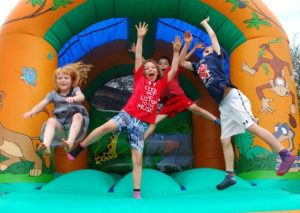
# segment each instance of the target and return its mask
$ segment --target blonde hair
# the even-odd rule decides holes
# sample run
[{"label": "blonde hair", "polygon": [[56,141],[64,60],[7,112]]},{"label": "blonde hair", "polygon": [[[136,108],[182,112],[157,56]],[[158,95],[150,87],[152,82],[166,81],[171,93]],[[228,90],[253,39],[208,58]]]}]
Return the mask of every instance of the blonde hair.
[{"label": "blonde hair", "polygon": [[68,64],[62,67],[56,69],[54,73],[53,84],[54,82],[54,88],[57,92],[59,89],[56,82],[57,76],[59,73],[70,75],[72,81],[72,85],[71,85],[73,88],[77,86],[81,86],[81,84],[86,82],[87,74],[91,69],[92,66],[93,68],[93,65],[84,64],[83,62],[79,61],[79,62]]}]

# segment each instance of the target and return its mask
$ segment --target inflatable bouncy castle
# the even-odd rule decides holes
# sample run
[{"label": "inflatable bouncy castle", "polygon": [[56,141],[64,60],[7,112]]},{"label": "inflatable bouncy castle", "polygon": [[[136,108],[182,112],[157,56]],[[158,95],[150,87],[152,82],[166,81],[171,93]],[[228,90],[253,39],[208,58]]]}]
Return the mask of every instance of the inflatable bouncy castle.
[{"label": "inflatable bouncy castle", "polygon": [[[102,209],[114,212],[123,211],[133,211],[123,198],[131,197],[131,156],[126,135],[111,134],[104,137],[79,156],[75,161],[69,161],[62,147],[53,147],[52,156],[45,157],[36,149],[41,142],[40,135],[42,125],[50,116],[46,113],[41,113],[31,119],[23,120],[23,114],[44,98],[47,93],[53,89],[52,81],[54,69],[73,62],[80,61],[94,65],[83,88],[90,117],[89,132],[117,114],[126,102],[132,91],[132,74],[134,66],[134,57],[128,50],[136,38],[135,25],[139,22],[147,22],[150,27],[144,42],[144,57],[157,59],[161,56],[172,56],[172,40],[176,34],[182,37],[185,30],[190,30],[194,38],[192,46],[199,42],[210,45],[210,39],[200,26],[200,21],[209,16],[211,25],[215,31],[221,46],[226,52],[226,73],[231,80],[251,101],[253,114],[259,119],[259,124],[268,130],[289,150],[298,156],[288,174],[280,178],[275,176],[280,160],[278,154],[264,142],[247,131],[233,139],[236,172],[239,177],[238,183],[234,188],[222,193],[216,191],[215,186],[223,177],[224,163],[222,149],[220,142],[220,128],[213,123],[187,111],[177,114],[174,118],[164,120],[158,125],[154,134],[146,143],[144,154],[144,167],[142,192],[147,199],[140,202],[128,201],[142,212],[171,210],[176,212],[188,208],[194,208],[196,212],[238,212],[300,209],[299,192],[293,185],[299,184],[300,154],[300,141],[299,112],[295,84],[293,77],[288,38],[279,22],[262,1],[226,0],[78,0],[52,1],[20,0],[17,6],[13,9],[0,30],[0,137],[0,183],[9,183],[1,189],[2,196],[0,200],[7,212],[12,209],[12,200],[16,200],[33,211],[38,211],[30,205],[33,199],[37,196],[49,201],[49,191],[59,196],[54,205],[43,211],[55,211],[57,206],[63,209],[65,205],[61,199],[66,192],[75,201],[69,201],[74,205],[83,194],[87,193],[90,200],[94,202],[89,206],[94,210]],[[183,71],[180,76],[180,83],[186,94],[200,106],[219,117],[218,106],[208,94],[198,78],[188,71]],[[14,190],[13,184],[26,182],[37,185],[33,190]],[[254,196],[248,199],[253,205],[247,205],[240,198],[249,193]],[[222,200],[219,208],[209,198],[216,196]],[[196,62],[202,55],[201,50],[197,50],[191,60]],[[92,197],[95,192],[106,202],[97,203],[98,197]],[[83,209],[72,206],[70,210],[77,213]],[[220,196],[236,199],[234,204]],[[269,206],[262,205],[270,201],[273,205]],[[112,200],[112,196],[118,199]]]}]

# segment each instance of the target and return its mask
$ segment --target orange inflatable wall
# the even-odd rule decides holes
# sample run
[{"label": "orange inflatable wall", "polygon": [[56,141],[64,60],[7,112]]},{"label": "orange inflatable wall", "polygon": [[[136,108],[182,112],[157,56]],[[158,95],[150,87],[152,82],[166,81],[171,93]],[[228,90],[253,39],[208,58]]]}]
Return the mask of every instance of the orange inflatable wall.
[{"label": "orange inflatable wall", "polygon": [[[260,1],[250,1],[245,5],[237,5],[223,1],[202,0],[204,1],[189,0],[181,11],[191,11],[187,14],[194,14],[199,21],[208,15],[213,19],[217,20],[213,25],[220,27],[216,32],[221,44],[230,54],[230,74],[232,82],[251,99],[253,112],[259,119],[260,124],[275,134],[277,125],[286,124],[291,132],[290,137],[283,135],[278,136],[281,143],[295,154],[299,151],[300,134],[298,101],[296,95],[295,83],[290,72],[292,68],[288,39],[281,25],[268,8]],[[45,35],[56,22],[70,12],[90,1],[77,0],[65,7],[62,6],[52,12],[39,13],[33,6],[21,0],[8,17],[0,32],[0,68],[1,72],[0,85],[0,152],[5,158],[0,164],[0,170],[5,171],[8,167],[17,162],[29,160],[34,164],[31,174],[39,174],[31,176],[39,176],[41,171],[41,159],[37,161],[37,156],[28,156],[35,148],[34,144],[44,121],[48,118],[45,113],[41,113],[32,119],[24,120],[22,115],[40,101],[52,88],[52,82],[53,72],[58,66],[57,50],[45,39]],[[216,126],[193,116],[193,135],[196,167],[204,167],[225,168],[219,139],[220,131]],[[88,80],[90,82],[102,71],[117,63],[134,63],[127,53],[128,44],[120,42],[119,49],[107,51],[104,64],[90,55],[86,61],[94,63],[95,68]],[[198,80],[190,74],[186,74],[192,83],[198,88],[202,95],[198,103],[205,108],[209,108],[214,114],[218,115],[218,107],[207,94]],[[230,22],[242,35],[236,39],[232,32],[221,27],[222,23],[218,22],[218,17],[225,17],[225,22]],[[253,146],[259,146],[271,151],[267,145],[258,138],[254,138]],[[54,6],[49,0],[43,7],[43,11]],[[78,19],[78,28],[85,29],[83,18],[81,23]],[[189,22],[192,17],[174,17]],[[197,8],[191,7],[189,3],[199,5]],[[28,149],[28,144],[24,145],[24,141],[31,142]],[[137,17],[142,19],[143,15],[138,13]],[[125,9],[124,14],[119,11],[120,15],[128,14]],[[241,154],[237,148],[237,158]],[[190,21],[193,25],[198,26],[196,22]],[[253,8],[257,8],[258,12],[254,12]],[[86,162],[81,166],[86,168]],[[57,160],[59,164],[64,163]],[[30,18],[29,14],[33,14]],[[114,57],[118,57],[117,61]]]}]

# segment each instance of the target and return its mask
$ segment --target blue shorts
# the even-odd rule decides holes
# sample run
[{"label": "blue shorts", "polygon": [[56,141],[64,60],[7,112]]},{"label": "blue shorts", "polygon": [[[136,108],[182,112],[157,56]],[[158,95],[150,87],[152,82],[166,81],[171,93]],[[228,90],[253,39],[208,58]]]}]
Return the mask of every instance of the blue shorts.
[{"label": "blue shorts", "polygon": [[144,135],[148,128],[148,124],[140,120],[133,117],[126,112],[125,111],[121,111],[120,113],[112,118],[117,124],[119,129],[119,132],[122,132],[127,131],[129,140],[131,147],[136,149],[141,152],[143,152],[144,144]]}]

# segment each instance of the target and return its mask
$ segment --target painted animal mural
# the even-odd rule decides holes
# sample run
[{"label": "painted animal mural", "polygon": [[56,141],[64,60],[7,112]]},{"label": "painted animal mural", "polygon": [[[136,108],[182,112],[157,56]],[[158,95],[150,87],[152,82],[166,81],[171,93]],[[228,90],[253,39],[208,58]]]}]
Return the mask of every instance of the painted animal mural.
[{"label": "painted animal mural", "polygon": [[[289,151],[293,151],[295,147],[294,148],[294,143],[295,133],[290,126],[286,123],[282,123],[278,122],[275,126],[275,132],[273,132],[274,137],[282,143],[288,139],[289,145],[287,148]],[[288,171],[292,172],[296,172],[300,170],[300,156],[297,156],[297,157],[290,170]],[[278,168],[280,163],[281,163],[281,159],[279,155],[277,155],[276,158],[276,164],[275,168],[277,169]]]},{"label": "painted animal mural", "polygon": [[118,155],[116,151],[116,149],[118,141],[118,134],[112,134],[109,138],[107,146],[105,150],[101,153],[94,156],[94,158],[96,165],[99,165],[106,161],[108,161],[114,159],[118,157]]},{"label": "painted animal mural", "polygon": [[[242,70],[247,72],[251,75],[255,75],[255,74],[259,69],[261,65],[267,75],[269,74],[269,70],[266,64],[268,64],[272,69],[274,73],[273,77],[269,82],[259,86],[255,89],[258,97],[262,103],[261,112],[266,113],[272,113],[275,109],[268,104],[273,100],[264,96],[263,90],[269,89],[273,92],[275,92],[278,96],[282,97],[287,96],[291,96],[291,103],[290,110],[292,114],[295,114],[295,95],[290,89],[287,80],[285,72],[285,68],[286,68],[291,79],[291,81],[294,81],[292,73],[289,62],[281,60],[271,49],[270,44],[277,41],[259,45],[261,49],[259,53],[256,64],[251,68],[245,61],[243,64]],[[271,58],[265,57],[265,51],[270,52]]]},{"label": "painted animal mural", "polygon": [[0,122],[0,155],[3,155],[6,159],[0,162],[0,171],[4,171],[10,166],[15,163],[23,161],[28,161],[33,162],[33,168],[29,172],[29,176],[40,176],[42,173],[42,159],[36,154],[32,139],[33,139],[26,135],[7,129]]}]

